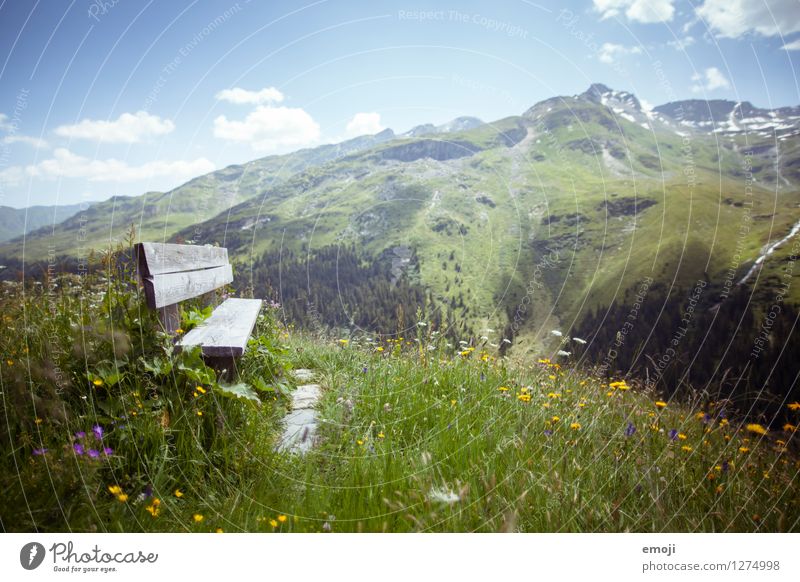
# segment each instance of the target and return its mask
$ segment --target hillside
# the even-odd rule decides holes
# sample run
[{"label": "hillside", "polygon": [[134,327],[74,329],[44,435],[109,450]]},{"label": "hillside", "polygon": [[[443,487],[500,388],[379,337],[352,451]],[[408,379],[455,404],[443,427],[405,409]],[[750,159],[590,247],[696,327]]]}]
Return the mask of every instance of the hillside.
[{"label": "hillside", "polygon": [[[729,403],[700,397],[679,402],[634,380],[612,381],[547,359],[499,359],[473,345],[454,351],[428,322],[417,322],[419,342],[357,333],[348,340],[298,332],[280,324],[279,306],[268,306],[260,317],[235,386],[226,385],[193,351],[176,352],[166,334],[158,333],[154,312],[143,307],[130,270],[115,267],[113,273],[92,270],[86,277],[61,276],[51,290],[8,283],[0,300],[4,321],[0,329],[2,386],[0,441],[7,452],[0,460],[0,529],[6,532],[460,532],[796,532],[800,526],[800,499],[796,434],[800,402],[786,402],[772,425],[744,421]],[[318,425],[303,455],[280,448],[285,423],[301,370],[318,383],[320,396],[313,413]],[[184,326],[197,317],[185,305]],[[26,344],[18,342],[23,320]]]},{"label": "hillside", "polygon": [[[166,193],[151,192],[138,196],[117,196],[92,205],[89,209],[58,224],[30,233],[25,239],[24,250],[26,261],[44,261],[51,247],[57,256],[75,258],[84,257],[89,249],[106,249],[125,239],[133,224],[142,240],[167,240],[177,232],[224,213],[231,207],[258,194],[303,170],[370,147],[394,137],[392,131],[388,130],[373,136],[363,136],[342,143],[301,150],[290,154],[270,156],[240,165],[235,165],[194,179]],[[23,256],[23,242],[20,237],[0,245],[0,257],[19,259]],[[190,238],[204,239],[202,230],[191,228]]]},{"label": "hillside", "polygon": [[62,222],[79,212],[84,205],[80,204],[71,205],[35,206],[19,209],[6,206],[0,206],[0,242],[4,242],[48,225],[52,226]]}]

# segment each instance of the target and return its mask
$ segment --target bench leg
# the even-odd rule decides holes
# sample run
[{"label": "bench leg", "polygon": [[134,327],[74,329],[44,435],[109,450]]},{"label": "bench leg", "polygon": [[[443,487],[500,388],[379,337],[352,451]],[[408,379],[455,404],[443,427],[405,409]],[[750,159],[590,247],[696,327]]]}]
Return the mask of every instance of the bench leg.
[{"label": "bench leg", "polygon": [[204,358],[206,364],[216,370],[219,378],[231,382],[236,378],[236,365],[235,358],[231,357],[219,356],[213,357],[209,356]]},{"label": "bench leg", "polygon": [[180,327],[180,320],[178,308],[178,304],[174,304],[158,309],[158,317],[165,331],[170,334],[174,334]]}]

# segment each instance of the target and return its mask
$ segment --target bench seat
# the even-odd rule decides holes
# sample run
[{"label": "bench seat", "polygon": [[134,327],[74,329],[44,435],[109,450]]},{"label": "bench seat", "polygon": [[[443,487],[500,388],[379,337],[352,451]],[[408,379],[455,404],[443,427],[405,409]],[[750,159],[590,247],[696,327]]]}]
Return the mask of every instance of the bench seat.
[{"label": "bench seat", "polygon": [[262,303],[260,299],[229,298],[216,308],[207,320],[187,333],[177,344],[182,347],[201,346],[203,356],[211,358],[226,358],[239,357],[243,354],[259,313]]}]

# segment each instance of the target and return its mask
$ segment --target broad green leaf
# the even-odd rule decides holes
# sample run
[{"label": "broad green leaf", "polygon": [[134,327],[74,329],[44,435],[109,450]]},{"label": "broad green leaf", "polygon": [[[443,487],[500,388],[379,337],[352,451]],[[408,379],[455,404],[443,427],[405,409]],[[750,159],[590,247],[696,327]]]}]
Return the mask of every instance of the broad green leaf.
[{"label": "broad green leaf", "polygon": [[259,405],[262,404],[261,403],[256,393],[249,385],[240,382],[240,383],[230,385],[224,384],[218,384],[216,387],[222,394],[228,397],[243,398],[250,400]]}]

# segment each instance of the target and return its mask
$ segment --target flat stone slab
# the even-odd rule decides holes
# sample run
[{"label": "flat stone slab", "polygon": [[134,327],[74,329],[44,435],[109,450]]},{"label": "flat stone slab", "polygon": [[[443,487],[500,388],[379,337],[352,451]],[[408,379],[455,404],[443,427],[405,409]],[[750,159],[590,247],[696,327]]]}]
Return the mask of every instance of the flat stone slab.
[{"label": "flat stone slab", "polygon": [[291,412],[284,418],[284,431],[278,446],[278,451],[286,451],[304,453],[311,449],[314,443],[314,438],[317,430],[316,411],[309,409],[299,409]]},{"label": "flat stone slab", "polygon": [[321,386],[317,384],[305,384],[307,385],[298,386],[292,394],[292,407],[294,410],[303,409],[311,409],[317,402],[321,395]]},{"label": "flat stone slab", "polygon": [[313,379],[315,375],[313,371],[309,369],[297,369],[290,372],[292,376],[296,379],[301,382],[309,382]]}]

